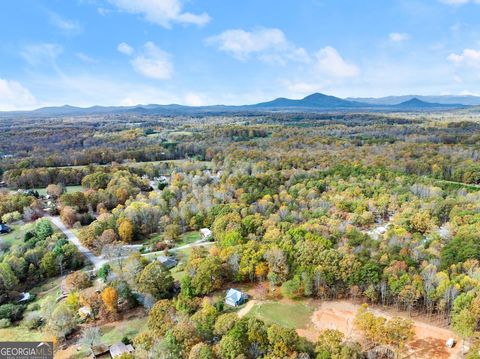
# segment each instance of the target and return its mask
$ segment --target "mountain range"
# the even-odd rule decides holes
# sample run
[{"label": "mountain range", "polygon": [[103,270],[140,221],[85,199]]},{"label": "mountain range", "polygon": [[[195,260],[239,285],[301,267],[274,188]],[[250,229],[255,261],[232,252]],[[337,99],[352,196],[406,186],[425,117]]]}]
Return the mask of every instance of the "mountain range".
[{"label": "mountain range", "polygon": [[246,112],[260,112],[285,111],[295,112],[364,111],[441,111],[467,108],[480,104],[480,97],[470,96],[404,96],[377,98],[350,98],[344,99],[319,93],[315,93],[300,99],[278,98],[274,100],[251,105],[231,106],[222,105],[208,106],[186,106],[174,104],[166,105],[159,105],[155,104],[131,106],[96,106],[85,108],[67,105],[56,107],[44,107],[32,111],[0,112],[0,117],[31,116],[43,117],[56,116],[65,116],[123,114],[166,115],[182,115]]}]

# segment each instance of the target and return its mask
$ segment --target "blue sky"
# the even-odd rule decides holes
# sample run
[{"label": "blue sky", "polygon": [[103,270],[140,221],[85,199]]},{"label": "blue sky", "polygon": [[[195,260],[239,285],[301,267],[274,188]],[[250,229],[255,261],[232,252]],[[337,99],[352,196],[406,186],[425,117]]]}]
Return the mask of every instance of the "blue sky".
[{"label": "blue sky", "polygon": [[480,94],[480,0],[348,0],[44,0],[5,0],[0,2],[0,110],[28,109],[52,105],[130,105],[142,103],[177,103],[191,105],[253,103],[281,96],[299,98],[315,91],[343,97],[354,96],[379,96],[409,94]]}]

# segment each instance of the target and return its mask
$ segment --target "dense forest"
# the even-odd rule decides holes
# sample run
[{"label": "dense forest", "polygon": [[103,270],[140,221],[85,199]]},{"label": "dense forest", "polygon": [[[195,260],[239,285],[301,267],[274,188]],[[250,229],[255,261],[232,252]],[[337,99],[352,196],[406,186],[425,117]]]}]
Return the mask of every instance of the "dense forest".
[{"label": "dense forest", "polygon": [[[479,118],[452,114],[272,114],[253,116],[183,118],[131,117],[36,119],[0,123],[5,137],[0,146],[3,157],[0,164],[6,189],[1,190],[0,217],[6,222],[23,217],[26,222],[42,217],[38,195],[16,189],[46,188],[64,225],[77,230],[81,243],[98,255],[111,256],[129,244],[142,243],[141,253],[163,251],[167,255],[184,233],[211,228],[214,242],[212,246],[193,248],[187,260],[179,265],[186,275],[176,280],[164,266],[138,252],[102,266],[97,274],[104,286],[101,294],[92,292],[91,284],[82,285],[69,298],[64,311],[70,313],[82,303],[94,309],[96,316],[116,320],[121,313],[141,304],[136,292],[149,299],[147,328],[133,339],[137,357],[190,358],[361,358],[374,347],[384,346],[399,355],[413,335],[410,321],[395,319],[383,321],[364,308],[356,315],[355,324],[365,335],[368,344],[348,341],[340,331],[324,331],[313,344],[292,330],[251,317],[239,318],[211,295],[230,286],[260,284],[285,298],[296,301],[306,298],[325,301],[343,298],[362,298],[372,305],[390,306],[410,313],[415,312],[440,320],[470,345],[469,359],[478,358],[480,319],[480,177]],[[13,290],[18,292],[45,279],[82,266],[75,248],[39,219],[21,244],[0,248],[0,290],[6,303]],[[46,325],[61,341],[77,327],[56,328],[53,309],[45,315]],[[84,191],[66,192],[64,186],[81,185]],[[70,281],[79,281],[81,271],[69,275]]]}]

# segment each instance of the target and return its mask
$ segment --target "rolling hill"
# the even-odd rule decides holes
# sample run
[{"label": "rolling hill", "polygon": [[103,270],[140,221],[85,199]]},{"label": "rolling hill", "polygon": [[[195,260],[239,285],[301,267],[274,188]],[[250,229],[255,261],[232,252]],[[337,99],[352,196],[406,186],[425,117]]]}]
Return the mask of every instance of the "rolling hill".
[{"label": "rolling hill", "polygon": [[[278,98],[271,101],[248,105],[233,106],[223,105],[199,106],[194,107],[176,104],[162,105],[154,104],[130,106],[95,106],[84,108],[67,105],[55,107],[45,107],[30,111],[0,112],[0,117],[33,116],[39,117],[62,116],[79,116],[117,114],[162,115],[193,115],[246,112],[294,111],[315,112],[342,111],[431,111],[437,110],[439,111],[470,108],[469,106],[459,103],[443,103],[429,102],[417,97],[409,98],[399,103],[392,104],[364,102],[349,99],[345,99],[320,93],[315,93],[300,99]],[[379,102],[384,101],[378,98]]]}]

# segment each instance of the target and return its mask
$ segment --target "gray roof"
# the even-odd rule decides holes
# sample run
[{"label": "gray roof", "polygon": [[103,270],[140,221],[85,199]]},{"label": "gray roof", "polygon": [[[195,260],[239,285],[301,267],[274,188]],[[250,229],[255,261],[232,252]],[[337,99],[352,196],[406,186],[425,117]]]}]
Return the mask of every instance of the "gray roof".
[{"label": "gray roof", "polygon": [[240,291],[232,288],[228,290],[226,296],[226,300],[230,300],[233,302],[237,302],[242,300],[246,295]]},{"label": "gray roof", "polygon": [[112,358],[122,355],[124,353],[133,353],[134,351],[134,349],[132,345],[125,345],[124,343],[120,342],[115,344],[110,347],[110,354]]},{"label": "gray roof", "polygon": [[175,258],[171,257],[162,256],[158,256],[157,259],[160,263],[162,263],[165,267],[170,268],[171,268],[177,265],[177,261]]}]

